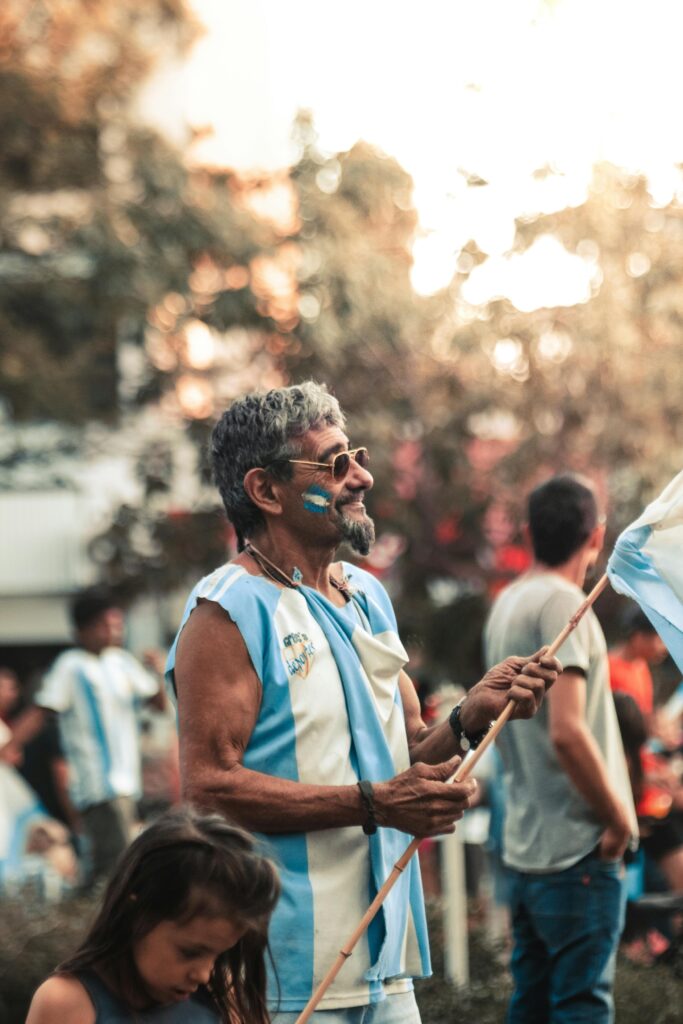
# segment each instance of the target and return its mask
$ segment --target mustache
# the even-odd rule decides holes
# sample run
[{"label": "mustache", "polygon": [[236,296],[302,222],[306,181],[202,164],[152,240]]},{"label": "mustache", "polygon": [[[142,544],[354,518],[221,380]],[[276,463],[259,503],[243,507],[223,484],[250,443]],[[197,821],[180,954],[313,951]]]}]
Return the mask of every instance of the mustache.
[{"label": "mustache", "polygon": [[360,501],[360,502],[364,503],[364,501],[366,490],[361,488],[359,491],[346,494],[339,497],[335,503],[335,508],[340,508],[347,504],[355,503]]}]

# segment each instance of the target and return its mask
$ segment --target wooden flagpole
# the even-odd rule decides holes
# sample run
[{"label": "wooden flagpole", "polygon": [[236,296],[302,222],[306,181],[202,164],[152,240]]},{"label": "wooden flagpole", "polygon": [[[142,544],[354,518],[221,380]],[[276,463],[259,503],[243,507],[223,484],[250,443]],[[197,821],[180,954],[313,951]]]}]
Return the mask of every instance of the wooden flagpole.
[{"label": "wooden flagpole", "polygon": [[[306,1006],[297,1019],[296,1024],[305,1024],[310,1018],[327,990],[334,980],[344,964],[352,955],[355,946],[368,927],[396,882],[416,851],[422,839],[418,837],[412,841],[398,860],[354,931],[344,944],[337,958],[320,983]],[[494,741],[513,712],[514,702],[510,701],[492,726],[479,746],[462,761],[451,782],[462,782],[468,777],[485,752]],[[604,574],[545,653],[545,656],[553,656],[576,627],[584,615],[608,584],[608,575]]]}]

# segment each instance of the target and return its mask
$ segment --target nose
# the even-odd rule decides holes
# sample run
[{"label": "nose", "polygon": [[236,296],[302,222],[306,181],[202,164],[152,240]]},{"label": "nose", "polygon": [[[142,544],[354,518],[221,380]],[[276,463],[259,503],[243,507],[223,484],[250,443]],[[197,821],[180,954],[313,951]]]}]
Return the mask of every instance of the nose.
[{"label": "nose", "polygon": [[205,985],[209,983],[214,966],[214,961],[211,959],[205,959],[194,964],[190,972],[190,976],[193,984],[200,985]]},{"label": "nose", "polygon": [[350,462],[349,471],[346,478],[346,482],[350,489],[363,489],[367,490],[371,489],[374,483],[374,479],[368,469],[361,466],[353,457]]}]

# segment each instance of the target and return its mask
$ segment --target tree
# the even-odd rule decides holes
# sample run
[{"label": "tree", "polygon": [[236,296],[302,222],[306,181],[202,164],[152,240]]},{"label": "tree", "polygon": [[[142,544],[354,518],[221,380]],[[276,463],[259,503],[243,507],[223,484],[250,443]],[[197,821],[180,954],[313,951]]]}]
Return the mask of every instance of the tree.
[{"label": "tree", "polygon": [[[15,419],[49,418],[64,422],[84,422],[93,417],[113,421],[120,411],[117,351],[121,345],[144,345],[147,315],[171,294],[165,316],[157,311],[155,322],[160,331],[180,335],[184,321],[202,316],[204,295],[193,289],[192,277],[206,279],[206,263],[225,269],[245,263],[270,237],[232,198],[229,175],[190,174],[179,154],[153,132],[137,123],[130,110],[138,88],[154,66],[154,53],[187,48],[196,30],[183,0],[157,0],[149,4],[65,3],[53,0],[26,6],[11,0],[0,15],[0,123],[4,141],[0,164],[0,331],[3,339],[2,394]],[[257,317],[249,291],[231,290],[231,322],[252,323]],[[162,381],[149,362],[140,398],[158,397]]]}]

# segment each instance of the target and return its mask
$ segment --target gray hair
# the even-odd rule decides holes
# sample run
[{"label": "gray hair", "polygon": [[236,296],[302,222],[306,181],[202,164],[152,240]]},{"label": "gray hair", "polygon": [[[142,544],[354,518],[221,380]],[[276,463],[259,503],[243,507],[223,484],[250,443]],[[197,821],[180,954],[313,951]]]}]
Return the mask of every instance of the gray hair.
[{"label": "gray hair", "polygon": [[323,426],[345,427],[345,419],[336,398],[329,394],[325,385],[307,381],[299,385],[271,390],[265,394],[250,394],[234,402],[223,414],[213,430],[210,449],[213,473],[229,520],[235,528],[240,550],[245,540],[264,523],[262,514],[246,494],[243,483],[245,475],[250,469],[274,464],[271,471],[282,479],[291,479],[292,467],[285,461],[302,454],[296,440],[311,430]]}]

